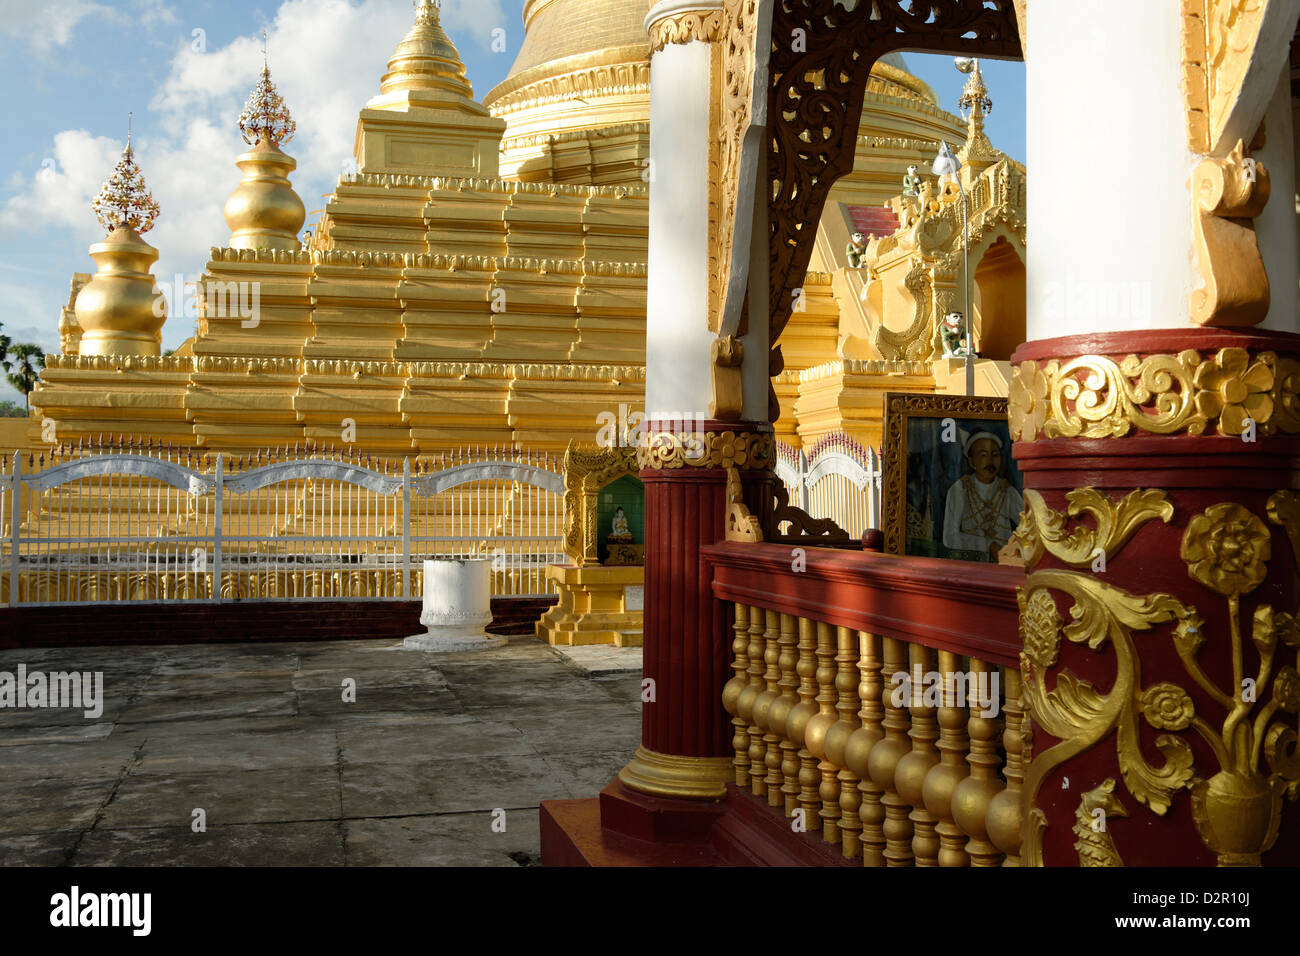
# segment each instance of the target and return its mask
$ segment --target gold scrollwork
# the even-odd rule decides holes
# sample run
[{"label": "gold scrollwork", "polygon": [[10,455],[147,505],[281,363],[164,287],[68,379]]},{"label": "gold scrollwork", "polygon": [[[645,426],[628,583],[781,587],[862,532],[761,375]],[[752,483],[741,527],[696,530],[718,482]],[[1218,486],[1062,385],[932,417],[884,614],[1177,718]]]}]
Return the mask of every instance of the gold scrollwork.
[{"label": "gold scrollwork", "polygon": [[1097,355],[1087,355],[1063,361],[1024,361],[1015,368],[1009,395],[1009,417],[1013,437],[1020,441],[1066,437],[1101,438],[1121,437],[1135,430],[1156,434],[1202,434],[1213,424],[1220,435],[1240,437],[1253,427],[1261,434],[1300,432],[1300,362],[1269,351],[1252,354],[1245,349],[1232,346],[1204,355],[1189,349],[1174,355],[1126,356],[1119,360]]},{"label": "gold scrollwork", "polygon": [[[1276,719],[1279,713],[1300,714],[1300,628],[1294,616],[1262,603],[1254,612],[1250,636],[1260,662],[1254,676],[1247,677],[1239,600],[1264,584],[1272,554],[1268,526],[1243,504],[1223,501],[1189,520],[1179,550],[1191,579],[1227,601],[1233,684],[1224,690],[1201,667],[1197,654],[1207,639],[1198,609],[1162,592],[1139,597],[1076,571],[1052,570],[1031,573],[1020,594],[1024,691],[1035,724],[1060,741],[1033,760],[1024,786],[1031,805],[1047,773],[1116,731],[1118,763],[1128,790],[1155,813],[1164,814],[1177,790],[1187,786],[1197,832],[1222,865],[1256,865],[1277,838],[1282,799],[1300,795],[1300,724],[1293,728]],[[1120,547],[1146,519],[1170,518],[1162,492],[1135,492],[1116,505],[1086,489],[1070,494],[1070,517],[1086,511],[1097,519],[1097,529],[1065,530],[1066,517],[1027,499],[1026,551],[1040,556],[1045,550],[1076,566],[1100,536]],[[1180,684],[1165,680],[1141,687],[1139,661],[1132,634],[1173,622],[1172,642],[1185,672],[1226,714],[1217,730],[1197,710],[1194,700]],[[1060,636],[1098,650],[1109,641],[1116,654],[1116,679],[1107,694],[1066,671],[1057,671],[1054,689],[1048,690],[1044,675],[1058,665]],[[1286,529],[1294,549],[1300,541],[1300,505],[1290,491],[1273,494],[1266,507],[1270,522]],[[1192,748],[1176,733],[1194,730],[1213,752],[1220,769],[1207,779],[1194,776]],[[1041,864],[1045,815],[1034,809],[1026,820],[1026,862]],[[1166,759],[1162,768],[1150,765],[1139,748],[1138,715],[1161,734],[1155,743]],[[1074,597],[1070,623],[1062,624],[1052,590]],[[1094,846],[1076,826],[1081,865],[1089,865]],[[1279,647],[1296,648],[1296,665],[1274,666]],[[1128,501],[1127,521],[1118,517]]]},{"label": "gold scrollwork", "polygon": [[[1108,561],[1125,545],[1142,525],[1154,517],[1168,523],[1175,512],[1165,493],[1157,489],[1131,491],[1116,504],[1094,488],[1072,490],[1066,494],[1067,508],[1065,514],[1050,509],[1037,491],[1026,489],[1024,493],[1025,509],[1015,535],[1026,567],[1033,568],[1046,551],[1068,566],[1078,568],[1088,566],[1102,556]],[[1091,515],[1096,523],[1095,528],[1079,526],[1067,532],[1067,522],[1081,514]]]},{"label": "gold scrollwork", "polygon": [[774,466],[776,451],[774,435],[769,432],[727,431],[719,432],[697,432],[685,435],[668,432],[647,433],[646,440],[637,450],[638,467],[654,469],[678,469],[687,467],[753,470],[769,470]]}]

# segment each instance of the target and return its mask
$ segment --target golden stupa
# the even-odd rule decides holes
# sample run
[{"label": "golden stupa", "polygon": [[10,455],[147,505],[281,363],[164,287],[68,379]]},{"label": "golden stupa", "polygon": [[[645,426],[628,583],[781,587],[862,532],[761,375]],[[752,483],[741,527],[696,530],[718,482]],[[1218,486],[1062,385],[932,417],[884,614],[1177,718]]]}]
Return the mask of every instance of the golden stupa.
[{"label": "golden stupa", "polygon": [[[528,0],[523,11],[526,36],[510,74],[478,103],[456,47],[439,22],[437,3],[422,0],[410,31],[397,44],[378,90],[359,115],[355,144],[356,173],[342,175],[307,238],[300,238],[304,209],[290,183],[292,120],[266,69],[239,124],[250,149],[235,160],[242,175],[225,208],[230,235],[213,248],[200,284],[197,333],[172,354],[160,356],[155,332],[113,327],[102,303],[89,311],[82,288],[103,280],[78,273],[60,323],[62,354],[50,357],[32,401],[28,438],[34,446],[46,420],[60,443],[110,433],[242,453],[303,442],[337,446],[350,422],[354,449],[368,455],[424,455],[468,444],[512,444],[559,451],[572,439],[592,441],[600,413],[644,402],[647,188],[642,178],[649,152],[649,48],[644,25],[648,0]],[[821,223],[803,303],[782,337],[786,369],[777,380],[781,437],[798,445],[839,429],[877,443],[883,390],[948,388],[944,365],[925,347],[903,354],[881,347],[880,327],[936,320],[936,292],[951,292],[942,264],[956,240],[949,233],[912,240],[899,184],[911,163],[927,171],[940,141],[968,142],[974,129],[940,107],[933,91],[889,56],[876,65],[868,88],[854,171],[836,184]],[[847,264],[845,245],[853,231],[889,238],[906,263],[877,255],[878,273]],[[137,253],[136,271],[147,275],[146,255]]]}]

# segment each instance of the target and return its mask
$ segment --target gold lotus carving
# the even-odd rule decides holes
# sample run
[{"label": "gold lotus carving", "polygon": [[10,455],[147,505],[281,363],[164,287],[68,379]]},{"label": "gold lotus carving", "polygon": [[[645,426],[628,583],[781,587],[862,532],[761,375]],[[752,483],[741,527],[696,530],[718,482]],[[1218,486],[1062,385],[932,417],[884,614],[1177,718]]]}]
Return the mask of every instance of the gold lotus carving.
[{"label": "gold lotus carving", "polygon": [[720,38],[723,26],[723,13],[719,10],[712,11],[690,11],[674,14],[655,21],[649,28],[649,43],[652,51],[660,51],[668,44],[683,44],[691,42],[713,42]]},{"label": "gold lotus carving", "polygon": [[1269,351],[1254,353],[1233,346],[1203,355],[1195,350],[1185,350],[1176,355],[1158,354],[1140,358],[1133,353],[1118,360],[1100,355],[1087,355],[1067,360],[1025,361],[1015,367],[1009,395],[1009,417],[1012,434],[1018,440],[1121,437],[1135,430],[1155,434],[1204,434],[1212,425],[1219,435],[1242,437],[1253,424],[1259,435],[1300,432],[1300,362]]}]

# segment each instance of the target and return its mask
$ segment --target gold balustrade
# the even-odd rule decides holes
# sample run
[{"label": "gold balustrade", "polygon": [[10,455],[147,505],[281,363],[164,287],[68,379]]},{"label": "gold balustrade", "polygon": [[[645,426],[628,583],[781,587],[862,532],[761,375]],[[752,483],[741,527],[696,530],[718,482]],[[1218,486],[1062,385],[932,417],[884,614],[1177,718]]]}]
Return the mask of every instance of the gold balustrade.
[{"label": "gold balustrade", "polygon": [[[1020,865],[1021,787],[1030,747],[1015,646],[980,634],[1015,633],[1014,569],[987,568],[988,582],[960,582],[961,568],[954,569],[951,593],[902,559],[848,552],[819,552],[818,565],[792,580],[787,548],[773,544],[727,543],[705,549],[714,574],[714,596],[729,602],[732,619],[732,677],[725,686],[721,703],[732,716],[735,784],[790,820],[793,832],[803,831],[866,866],[1013,866]],[[945,562],[932,562],[924,569],[933,578]]]},{"label": "gold balustrade", "polygon": [[723,704],[733,717],[735,782],[792,818],[800,810],[807,830],[840,847],[844,856],[870,866],[1018,866],[1020,814],[1019,789],[1026,757],[1019,671],[948,651],[738,603],[734,605],[733,674],[724,691]]}]

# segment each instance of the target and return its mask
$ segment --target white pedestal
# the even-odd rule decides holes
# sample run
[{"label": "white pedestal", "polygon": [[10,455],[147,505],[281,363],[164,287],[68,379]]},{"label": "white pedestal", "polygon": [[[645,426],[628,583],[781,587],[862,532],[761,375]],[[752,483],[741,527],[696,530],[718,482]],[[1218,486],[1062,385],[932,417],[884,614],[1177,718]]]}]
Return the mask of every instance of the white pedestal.
[{"label": "white pedestal", "polygon": [[491,622],[490,597],[490,559],[435,559],[423,561],[423,606],[420,622],[426,626],[427,633],[409,636],[403,640],[403,648],[432,652],[447,652],[476,650],[502,646],[508,642],[504,636],[487,634],[483,629]]}]

